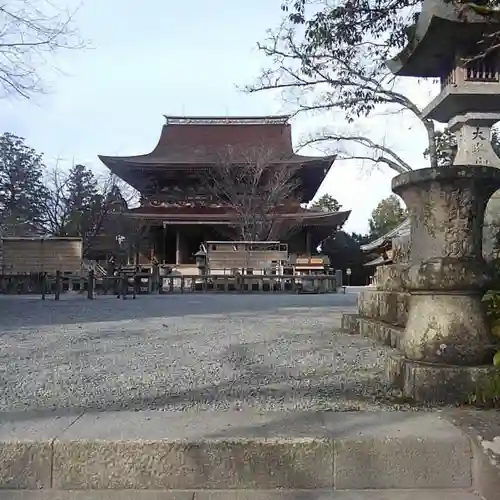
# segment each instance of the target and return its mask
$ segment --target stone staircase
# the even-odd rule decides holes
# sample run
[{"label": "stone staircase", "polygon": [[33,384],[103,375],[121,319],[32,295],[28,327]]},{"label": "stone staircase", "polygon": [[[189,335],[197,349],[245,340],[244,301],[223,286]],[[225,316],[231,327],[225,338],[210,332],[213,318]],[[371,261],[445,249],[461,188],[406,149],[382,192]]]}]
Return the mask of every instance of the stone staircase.
[{"label": "stone staircase", "polygon": [[[475,441],[452,422],[452,416],[428,412],[263,412],[247,410],[243,411],[171,412],[155,411],[86,413],[37,418],[19,417],[13,422],[3,420],[0,426],[0,500],[78,499],[221,500],[281,499],[310,500],[470,500],[481,498],[476,491],[482,492],[488,500],[493,500],[500,489],[500,477],[496,468],[489,469]],[[489,481],[489,490],[481,487]]]}]

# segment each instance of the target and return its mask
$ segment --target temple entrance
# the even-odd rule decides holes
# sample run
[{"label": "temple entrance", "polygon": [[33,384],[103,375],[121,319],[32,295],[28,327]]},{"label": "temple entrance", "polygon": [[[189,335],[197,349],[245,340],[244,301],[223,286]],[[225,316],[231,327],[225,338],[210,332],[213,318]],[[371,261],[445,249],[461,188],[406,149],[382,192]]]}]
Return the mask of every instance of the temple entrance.
[{"label": "temple entrance", "polygon": [[216,228],[202,224],[193,224],[191,225],[166,225],[159,233],[155,232],[151,234],[155,241],[155,253],[156,257],[161,264],[176,265],[196,265],[195,253],[199,250],[201,243],[208,240],[227,240]]}]

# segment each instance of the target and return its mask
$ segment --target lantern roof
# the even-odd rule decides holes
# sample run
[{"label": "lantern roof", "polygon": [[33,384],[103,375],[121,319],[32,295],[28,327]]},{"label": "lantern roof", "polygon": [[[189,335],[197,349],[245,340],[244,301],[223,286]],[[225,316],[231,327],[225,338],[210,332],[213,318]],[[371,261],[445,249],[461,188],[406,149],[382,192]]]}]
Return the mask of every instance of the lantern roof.
[{"label": "lantern roof", "polygon": [[500,31],[500,10],[495,10],[476,4],[461,4],[457,2],[441,0],[424,0],[421,12],[418,16],[416,24],[409,29],[409,41],[406,47],[395,57],[386,63],[391,72],[399,76],[428,77],[440,77],[447,73],[456,60],[457,55],[466,53],[470,55],[479,54],[485,49],[488,35]]}]

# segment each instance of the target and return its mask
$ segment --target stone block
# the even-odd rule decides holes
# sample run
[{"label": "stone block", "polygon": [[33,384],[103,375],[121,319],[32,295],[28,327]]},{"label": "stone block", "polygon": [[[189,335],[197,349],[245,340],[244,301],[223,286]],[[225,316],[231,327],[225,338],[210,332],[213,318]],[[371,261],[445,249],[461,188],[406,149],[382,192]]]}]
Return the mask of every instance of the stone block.
[{"label": "stone block", "polygon": [[456,426],[471,440],[473,455],[473,469],[474,489],[486,500],[497,500],[500,492],[500,412],[494,410],[484,411],[472,410],[452,409],[443,411],[443,417]]},{"label": "stone block", "polygon": [[358,322],[360,334],[373,340],[381,344],[395,348],[401,348],[404,336],[404,328],[397,327],[377,320],[364,318],[360,318]]},{"label": "stone block", "polygon": [[262,489],[288,488],[297,489],[331,488],[333,484],[333,442],[306,439],[293,442],[282,440],[220,440],[195,442],[101,441],[90,441],[56,442],[54,449],[54,487],[61,489]]},{"label": "stone block", "polygon": [[383,265],[376,268],[374,279],[377,290],[384,291],[395,291],[406,292],[406,275],[408,266],[405,264],[393,264],[391,265]]},{"label": "stone block", "polygon": [[335,441],[335,488],[340,489],[391,489],[436,488],[470,488],[472,484],[472,472],[471,449],[469,441],[458,429],[435,414],[417,413],[411,412],[406,415],[388,413],[371,417],[363,415],[352,417],[350,425]]},{"label": "stone block", "polygon": [[398,388],[402,389],[404,386],[404,356],[397,354],[393,354],[386,357],[385,362],[384,371],[386,380],[388,380]]},{"label": "stone block", "polygon": [[10,420],[4,417],[0,417],[0,489],[38,489],[51,487],[52,445],[52,441],[76,420],[77,416],[66,416],[50,418],[27,418],[22,413]]},{"label": "stone block", "polygon": [[361,317],[375,319],[395,326],[404,327],[408,319],[409,301],[410,295],[405,292],[400,292],[373,290],[364,290],[359,294],[358,301],[358,313]]},{"label": "stone block", "polygon": [[127,490],[115,491],[111,490],[103,491],[0,491],[0,500],[437,500],[478,500],[477,496],[470,492],[462,490],[436,490],[417,490],[341,491],[319,490],[267,490],[195,491],[151,491]]},{"label": "stone block", "polygon": [[5,491],[0,491],[0,500],[193,500],[194,496],[194,492],[190,491],[165,491],[129,490],[122,490],[118,491],[114,490],[95,490],[91,491],[87,490],[78,491],[58,490],[49,489],[51,490],[27,491],[29,490]]},{"label": "stone block", "polygon": [[461,404],[467,402],[470,396],[475,390],[480,379],[494,373],[495,369],[491,365],[474,367],[453,365],[440,365],[413,361],[398,355],[390,355],[385,362],[385,372],[388,378],[398,387],[403,390],[404,395],[418,402],[425,402],[435,404]]},{"label": "stone block", "polygon": [[35,442],[31,443],[22,442],[18,443],[0,443],[0,488],[19,489],[27,488],[32,489],[49,488],[51,477],[51,446],[49,442]]},{"label": "stone block", "polygon": [[437,500],[480,500],[472,492],[457,490],[433,490],[387,490],[369,491],[365,490],[349,491],[277,491],[258,492],[256,491],[220,492],[197,492],[194,497],[194,500]]},{"label": "stone block", "polygon": [[123,412],[84,416],[54,443],[53,485],[57,489],[220,489],[329,488],[333,486],[333,443],[327,439],[326,430],[318,414],[307,412],[288,413],[284,412],[204,412],[200,419],[200,413],[152,412],[134,413]]},{"label": "stone block", "polygon": [[359,315],[355,314],[343,314],[341,320],[341,327],[342,331],[354,334],[360,334],[359,327]]}]

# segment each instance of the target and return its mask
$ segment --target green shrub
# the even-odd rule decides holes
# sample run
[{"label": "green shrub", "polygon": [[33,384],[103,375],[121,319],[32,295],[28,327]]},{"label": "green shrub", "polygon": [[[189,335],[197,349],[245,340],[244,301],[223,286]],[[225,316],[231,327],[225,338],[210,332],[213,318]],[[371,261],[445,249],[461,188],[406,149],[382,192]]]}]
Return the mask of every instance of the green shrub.
[{"label": "green shrub", "polygon": [[[476,384],[475,391],[469,397],[469,403],[482,407],[495,408],[500,407],[500,350],[498,350],[493,357],[493,364],[496,369],[492,372],[479,378]],[[486,306],[486,311],[491,332],[497,339],[500,339],[500,291],[495,290],[491,290],[486,293],[482,299]]]}]

